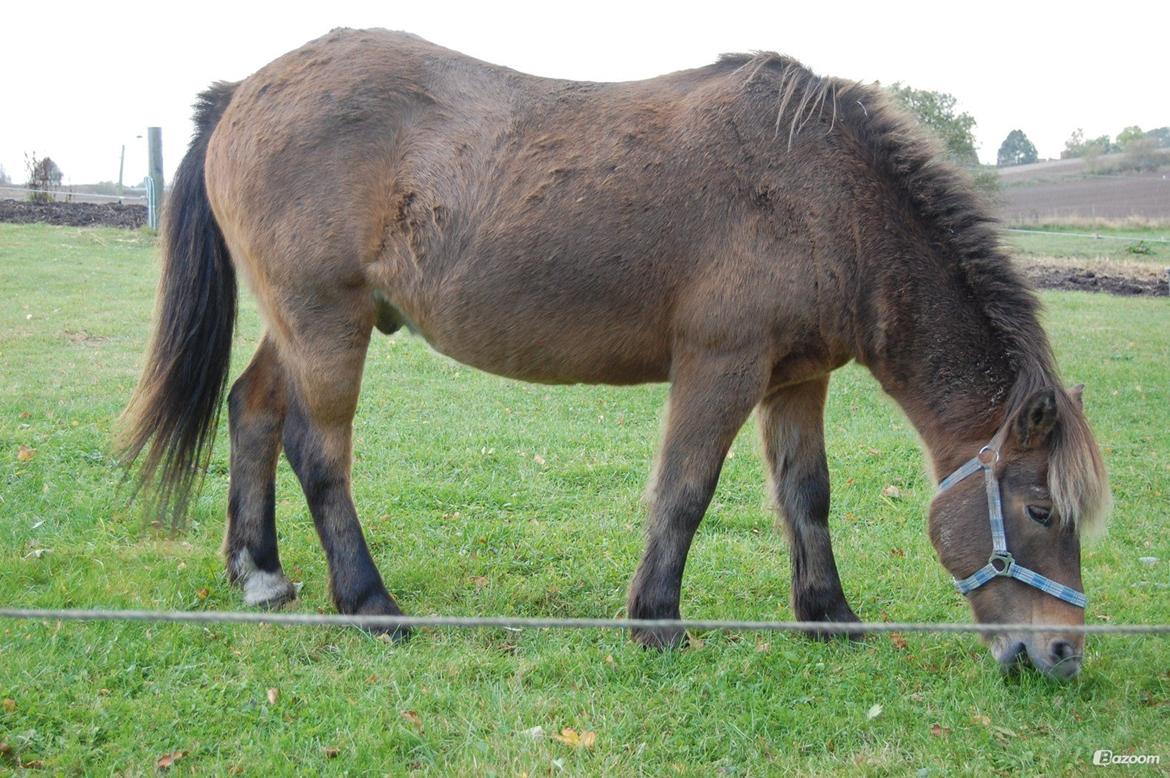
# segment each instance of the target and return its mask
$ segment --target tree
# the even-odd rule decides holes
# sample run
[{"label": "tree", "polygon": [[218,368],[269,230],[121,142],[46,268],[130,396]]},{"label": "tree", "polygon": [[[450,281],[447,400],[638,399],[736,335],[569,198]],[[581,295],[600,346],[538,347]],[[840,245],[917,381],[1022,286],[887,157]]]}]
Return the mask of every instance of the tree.
[{"label": "tree", "polygon": [[7,185],[11,184],[11,180],[5,168],[0,164],[0,185]]},{"label": "tree", "polygon": [[997,165],[1001,167],[1035,163],[1038,159],[1036,148],[1023,131],[1018,129],[1013,129],[1007,136],[999,148],[997,159]]},{"label": "tree", "polygon": [[1170,127],[1164,126],[1147,131],[1146,136],[1154,140],[1157,148],[1170,148]]},{"label": "tree", "polygon": [[1083,129],[1077,128],[1066,141],[1064,150],[1061,154],[1061,158],[1085,157],[1091,161],[1103,154],[1118,150],[1116,145],[1112,143],[1108,135],[1103,135],[1096,138],[1085,139]]},{"label": "tree", "polygon": [[948,93],[916,89],[897,81],[888,88],[895,100],[915,116],[921,124],[933,130],[956,161],[967,166],[978,165],[978,159],[973,132],[976,123],[973,117],[966,112],[956,113],[955,108],[957,101],[955,97]]},{"label": "tree", "polygon": [[1123,166],[1136,170],[1156,170],[1162,160],[1162,155],[1158,153],[1159,143],[1158,138],[1153,134],[1142,131],[1140,127],[1134,125],[1125,128],[1117,135],[1117,145],[1124,154]]},{"label": "tree", "polygon": [[1146,135],[1139,126],[1135,125],[1124,128],[1117,136],[1117,145],[1122,151],[1126,150],[1128,145],[1133,142],[1143,139]]},{"label": "tree", "polygon": [[50,157],[38,158],[35,152],[25,154],[27,178],[27,186],[31,191],[28,199],[33,202],[49,202],[53,200],[52,190],[59,188],[63,178],[63,174],[59,167]]}]

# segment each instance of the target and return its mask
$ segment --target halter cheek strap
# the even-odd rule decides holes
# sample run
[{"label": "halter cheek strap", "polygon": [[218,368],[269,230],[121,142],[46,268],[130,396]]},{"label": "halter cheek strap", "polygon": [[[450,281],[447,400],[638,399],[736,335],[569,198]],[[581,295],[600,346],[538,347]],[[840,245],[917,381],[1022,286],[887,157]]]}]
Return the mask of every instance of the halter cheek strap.
[{"label": "halter cheek strap", "polygon": [[983,470],[989,512],[992,542],[992,551],[988,563],[966,578],[954,580],[955,586],[964,596],[997,577],[1011,577],[1082,609],[1087,605],[1087,598],[1083,593],[1048,578],[1018,564],[1008,550],[1002,511],[1001,493],[994,467],[999,458],[999,452],[992,444],[982,448],[978,454],[940,482],[937,493],[942,493],[976,472]]}]

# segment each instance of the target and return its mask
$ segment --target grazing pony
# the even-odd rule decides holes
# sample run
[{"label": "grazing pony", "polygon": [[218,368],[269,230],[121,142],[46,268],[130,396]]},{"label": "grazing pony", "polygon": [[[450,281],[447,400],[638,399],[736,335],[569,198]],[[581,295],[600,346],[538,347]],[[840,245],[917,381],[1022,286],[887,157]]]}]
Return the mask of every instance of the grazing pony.
[{"label": "grazing pony", "polygon": [[[180,167],[166,213],[156,330],[143,375],[127,411],[122,450],[166,511],[180,517],[207,460],[227,379],[239,273],[258,300],[267,330],[249,366],[228,392],[231,444],[230,493],[224,549],[228,573],[250,605],[274,607],[296,596],[279,563],[274,518],[274,472],[282,448],[299,479],[328,560],[332,598],[342,614],[400,614],[368,551],[350,493],[352,425],[369,338],[406,326],[443,354],[491,373],[534,382],[627,384],[670,381],[669,408],[655,474],[645,551],[628,592],[629,617],[678,619],[684,562],[734,436],[756,408],[773,491],[792,546],[792,607],[800,620],[855,622],[838,576],[828,528],[829,492],[822,419],[830,372],[854,359],[867,367],[913,422],[943,487],[930,508],[930,538],[981,622],[1051,624],[1051,632],[990,635],[991,650],[1006,664],[1023,655],[1051,675],[1072,676],[1080,666],[1083,637],[1061,627],[1083,623],[1078,539],[1106,514],[1109,497],[1102,460],[1082,412],[1080,391],[1062,388],[1031,291],[1005,257],[971,185],[876,87],[817,76],[793,60],[771,53],[725,56],[714,64],[638,82],[592,83],[539,78],[482,62],[401,32],[337,30],[277,59],[241,83],[217,83],[199,98],[194,139]],[[634,629],[633,638],[648,646],[676,646],[685,638],[678,629]]]}]

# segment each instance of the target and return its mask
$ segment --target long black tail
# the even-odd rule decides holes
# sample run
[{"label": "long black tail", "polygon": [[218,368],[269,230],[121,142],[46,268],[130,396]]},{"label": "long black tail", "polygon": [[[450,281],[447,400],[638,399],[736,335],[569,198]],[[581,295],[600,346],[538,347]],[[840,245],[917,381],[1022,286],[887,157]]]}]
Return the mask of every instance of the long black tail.
[{"label": "long black tail", "polygon": [[145,368],[124,416],[118,447],[123,464],[130,467],[146,450],[138,473],[136,493],[142,486],[153,496],[153,511],[181,524],[188,504],[208,461],[227,380],[236,310],[237,287],[234,269],[221,231],[214,218],[207,195],[203,168],[209,139],[237,85],[220,82],[201,94],[195,108],[196,133],[180,166],[162,217],[162,273],[157,295],[154,333]]}]

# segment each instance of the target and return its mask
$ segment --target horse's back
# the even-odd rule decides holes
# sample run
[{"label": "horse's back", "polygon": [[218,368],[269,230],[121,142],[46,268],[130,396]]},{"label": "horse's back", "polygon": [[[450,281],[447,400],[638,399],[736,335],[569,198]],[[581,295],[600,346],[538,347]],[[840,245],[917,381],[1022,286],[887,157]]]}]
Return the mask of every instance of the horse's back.
[{"label": "horse's back", "polygon": [[537,78],[475,60],[406,34],[383,31],[336,31],[272,62],[241,84],[211,141],[207,170],[209,194],[237,263],[242,265],[270,318],[279,313],[263,299],[321,298],[336,289],[366,289],[371,318],[411,322],[438,350],[486,370],[531,380],[625,382],[666,379],[676,341],[763,340],[774,302],[760,291],[777,285],[781,265],[758,252],[759,212],[746,199],[728,155],[739,154],[729,116],[735,107],[727,68],[714,66],[639,82],[600,84]]}]

